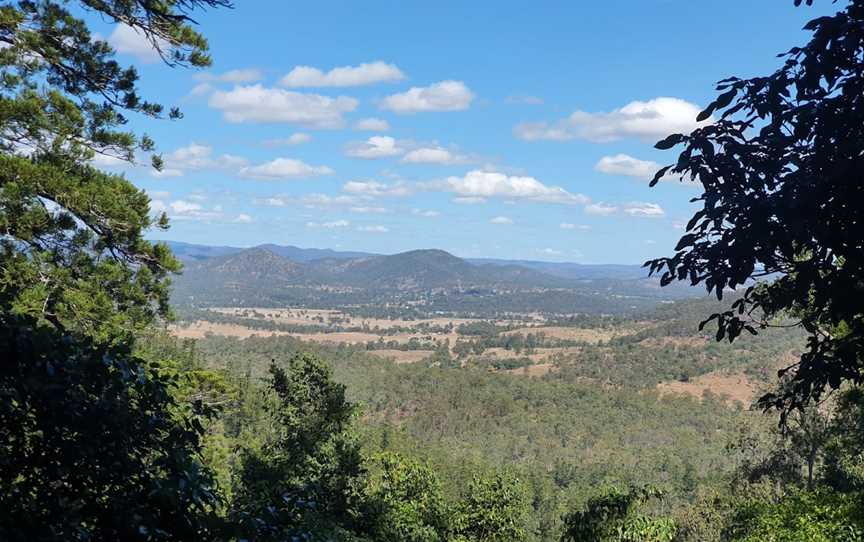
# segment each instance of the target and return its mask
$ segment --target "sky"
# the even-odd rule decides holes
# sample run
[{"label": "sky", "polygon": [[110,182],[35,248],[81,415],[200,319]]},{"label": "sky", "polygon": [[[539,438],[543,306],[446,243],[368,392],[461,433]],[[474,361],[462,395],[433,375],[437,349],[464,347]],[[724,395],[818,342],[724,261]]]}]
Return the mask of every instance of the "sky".
[{"label": "sky", "polygon": [[130,127],[153,136],[166,165],[162,172],[101,159],[98,166],[122,173],[151,196],[153,212],[166,211],[173,227],[167,232],[152,232],[149,237],[213,245],[250,246],[265,243],[388,253],[438,247],[460,256],[598,263],[636,263],[670,254],[695,206],[688,201],[700,193],[698,186],[669,178],[650,189],[647,182],[658,168],[678,159],[675,151],[655,151],[653,144],[670,133],[694,129],[696,114],[716,96],[715,81],[733,75],[747,77],[768,74],[779,66],[777,54],[806,41],[805,21],[831,11],[831,3],[795,8],[792,1],[615,0],[600,2],[544,1],[334,1],[298,2],[237,0],[235,9],[202,11],[195,17],[209,41],[214,62],[208,71],[168,68],[134,30],[96,20],[96,31],[116,47],[119,61],[138,67],[144,97],[183,109],[184,119],[173,121],[132,117]]}]

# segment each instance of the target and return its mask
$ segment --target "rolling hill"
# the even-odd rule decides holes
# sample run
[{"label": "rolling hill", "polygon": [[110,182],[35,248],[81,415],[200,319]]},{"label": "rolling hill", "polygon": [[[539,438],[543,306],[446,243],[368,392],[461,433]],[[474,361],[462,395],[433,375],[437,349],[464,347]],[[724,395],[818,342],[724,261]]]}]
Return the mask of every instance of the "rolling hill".
[{"label": "rolling hill", "polygon": [[[375,255],[321,251],[315,254],[329,254],[329,258],[311,258],[312,253],[304,252],[299,259],[286,258],[267,245],[227,252],[221,246],[211,251],[186,249],[185,255],[196,254],[195,258],[187,257],[184,273],[175,279],[174,302],[180,305],[209,306],[303,306],[311,308],[335,308],[347,306],[393,306],[428,312],[457,312],[487,314],[502,312],[621,313],[648,308],[664,300],[692,296],[695,291],[670,288],[661,290],[654,279],[634,278],[608,278],[572,279],[505,262],[487,263],[472,263],[441,250],[431,249],[410,251],[392,255]],[[219,256],[205,256],[221,251]]]}]

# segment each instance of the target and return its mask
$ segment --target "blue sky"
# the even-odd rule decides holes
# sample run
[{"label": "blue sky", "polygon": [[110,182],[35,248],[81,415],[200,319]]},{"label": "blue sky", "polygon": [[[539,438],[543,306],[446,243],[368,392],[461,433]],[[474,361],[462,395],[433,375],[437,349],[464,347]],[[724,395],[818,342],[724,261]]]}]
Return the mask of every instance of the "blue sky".
[{"label": "blue sky", "polygon": [[246,1],[229,10],[210,11],[196,16],[210,42],[215,65],[207,72],[169,68],[160,63],[144,41],[129,29],[102,24],[97,30],[117,48],[119,59],[139,67],[143,94],[182,108],[186,118],[176,122],[132,118],[134,127],[155,137],[167,166],[159,176],[147,167],[126,167],[101,161],[104,166],[121,172],[151,195],[154,210],[167,210],[173,228],[153,237],[198,243],[245,246],[267,243],[391,253],[418,248],[442,248],[460,256],[631,264],[670,253],[694,207],[687,202],[700,191],[672,180],[649,190],[646,178],[677,155],[653,150],[653,143],[668,133],[692,129],[699,108],[714,98],[713,82],[730,75],[749,76],[767,73],[779,64],[775,55],[807,39],[801,27],[809,19],[832,9],[828,1],[815,8],[794,8],[791,1],[753,1],[461,2],[288,2]]}]

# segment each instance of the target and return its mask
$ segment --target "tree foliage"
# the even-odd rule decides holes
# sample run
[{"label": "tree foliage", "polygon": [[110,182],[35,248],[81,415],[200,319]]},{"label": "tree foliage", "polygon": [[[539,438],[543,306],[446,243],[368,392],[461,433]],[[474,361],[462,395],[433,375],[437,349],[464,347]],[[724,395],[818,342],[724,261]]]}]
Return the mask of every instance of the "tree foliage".
[{"label": "tree foliage", "polygon": [[625,491],[613,487],[600,496],[590,498],[583,508],[567,515],[564,519],[564,533],[561,540],[566,542],[671,542],[676,534],[675,522],[667,518],[653,518],[638,512],[638,508],[650,500],[662,498],[664,493],[655,488],[647,487],[633,487]]},{"label": "tree foliage", "polygon": [[[816,18],[804,27],[813,34],[810,42],[780,55],[784,64],[771,75],[746,79],[731,77],[718,82],[719,96],[698,117],[711,122],[687,135],[673,134],[655,145],[662,150],[684,145],[677,162],[658,171],[651,185],[668,173],[700,182],[705,192],[694,200],[703,206],[691,218],[673,256],[646,262],[652,273],[660,273],[663,285],[679,279],[702,285],[721,299],[725,289],[745,287],[745,294],[727,309],[708,318],[717,322],[717,339],[733,340],[740,334],[776,325],[778,317],[793,316],[809,336],[808,346],[798,363],[781,371],[791,377],[792,386],[762,398],[763,406],[793,408],[820,396],[827,385],[836,390],[843,381],[861,382],[864,323],[861,307],[864,302],[864,222],[862,216],[864,152],[864,1],[854,0],[834,15]],[[755,285],[751,281],[769,279]]]},{"label": "tree foliage", "polygon": [[[112,47],[90,33],[84,18],[94,14],[142,33],[171,65],[208,66],[207,43],[191,26],[193,9],[228,5],[224,0],[82,0],[78,2],[21,0],[0,5],[0,340],[0,529],[3,540],[191,540],[212,538],[212,513],[220,501],[210,473],[200,460],[203,402],[177,400],[178,377],[135,352],[134,339],[140,332],[168,314],[168,276],[180,268],[165,245],[148,243],[142,236],[149,227],[167,227],[166,217],[151,218],[148,197],[121,176],[103,173],[93,166],[94,156],[105,155],[129,161],[154,150],[154,141],[125,129],[129,115],[167,116],[162,105],[142,99],[137,90],[137,71],[114,60]],[[179,118],[180,111],[168,110],[167,117]]]},{"label": "tree foliage", "polygon": [[248,448],[244,451],[232,515],[240,526],[242,535],[256,540],[280,540],[309,533],[332,537],[336,533],[351,528],[352,498],[354,487],[363,471],[358,443],[350,427],[356,408],[345,399],[345,387],[332,380],[329,368],[319,357],[308,354],[296,354],[284,367],[271,363],[267,393],[272,395],[267,407],[272,426],[271,433],[259,449]]}]

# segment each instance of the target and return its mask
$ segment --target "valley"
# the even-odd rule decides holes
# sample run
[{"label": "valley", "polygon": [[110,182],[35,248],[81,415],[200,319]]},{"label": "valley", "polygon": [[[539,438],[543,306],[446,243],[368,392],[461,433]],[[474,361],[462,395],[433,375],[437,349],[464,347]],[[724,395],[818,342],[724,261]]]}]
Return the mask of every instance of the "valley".
[{"label": "valley", "polygon": [[[740,340],[731,345],[716,343],[709,334],[696,331],[699,319],[720,305],[692,290],[660,291],[652,280],[643,277],[636,266],[609,269],[612,278],[601,275],[608,268],[545,263],[543,272],[503,261],[471,263],[441,251],[418,251],[388,256],[271,246],[229,252],[185,245],[179,254],[186,259],[186,272],[176,280],[175,302],[179,319],[169,330],[181,339],[288,337],[304,343],[346,349],[401,364],[450,369],[474,369],[514,376],[579,381],[620,389],[655,390],[663,394],[683,394],[701,398],[705,393],[714,394],[724,401],[748,406],[769,384],[781,360],[796,353],[801,347],[794,333],[768,333],[759,341]],[[547,294],[552,301],[521,312],[511,310],[526,299],[542,300]]]}]

